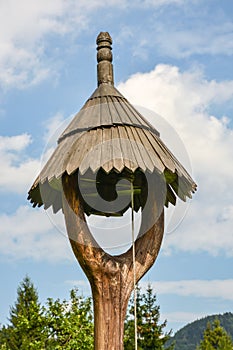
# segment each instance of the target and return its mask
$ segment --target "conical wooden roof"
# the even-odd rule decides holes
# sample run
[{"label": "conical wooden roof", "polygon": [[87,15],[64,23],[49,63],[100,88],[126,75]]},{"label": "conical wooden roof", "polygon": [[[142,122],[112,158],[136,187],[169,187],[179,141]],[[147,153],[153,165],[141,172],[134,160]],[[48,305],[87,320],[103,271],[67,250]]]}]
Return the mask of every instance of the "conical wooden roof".
[{"label": "conical wooden roof", "polygon": [[[111,49],[111,38],[108,33],[100,33],[97,39],[98,49],[97,57],[98,61],[98,87],[84,105],[58,139],[57,147],[30,189],[28,198],[35,207],[44,204],[46,210],[51,204],[55,213],[62,207],[60,188],[61,177],[66,173],[70,175],[78,171],[82,174],[90,170],[95,174],[101,167],[107,174],[113,170],[117,173],[121,173],[125,169],[134,173],[138,168],[143,172],[164,174],[167,182],[167,202],[175,203],[176,194],[184,201],[187,196],[191,198],[191,193],[195,191],[196,185],[185,169],[160,139],[159,133],[121,94],[113,85],[113,75]],[[43,196],[41,190],[43,185]]]}]

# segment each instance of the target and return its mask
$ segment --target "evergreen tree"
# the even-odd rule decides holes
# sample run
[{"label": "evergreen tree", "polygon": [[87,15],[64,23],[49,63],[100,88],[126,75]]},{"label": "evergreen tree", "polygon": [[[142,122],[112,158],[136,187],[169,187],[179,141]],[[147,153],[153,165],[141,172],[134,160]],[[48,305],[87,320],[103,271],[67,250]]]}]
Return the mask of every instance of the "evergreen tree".
[{"label": "evergreen tree", "polygon": [[93,349],[93,319],[92,314],[91,299],[79,296],[76,289],[70,290],[70,299],[61,301],[59,299],[54,300],[48,297],[47,308],[41,306],[38,300],[38,296],[37,292],[29,278],[30,277],[26,277],[19,286],[17,292],[17,300],[14,306],[10,310],[9,325],[0,327],[0,350],[55,350],[64,349],[69,350],[78,349],[89,350]]},{"label": "evergreen tree", "polygon": [[202,341],[201,341],[199,346],[197,346],[197,350],[232,350],[233,348],[233,343],[231,338],[227,333],[223,327],[222,328],[218,319],[216,319],[212,324],[208,322],[207,325],[206,329],[204,332],[204,336]]},{"label": "evergreen tree", "polygon": [[[136,305],[137,315],[137,324],[138,344],[138,348],[142,350],[161,350],[166,349],[171,350],[174,348],[174,344],[167,347],[165,345],[170,338],[171,331],[167,333],[166,331],[164,334],[163,330],[166,326],[167,321],[165,321],[159,325],[160,313],[160,308],[156,302],[156,296],[153,291],[149,284],[146,293],[142,294],[140,288],[137,288],[137,301]],[[134,307],[133,298],[132,298],[129,306],[125,324],[124,347],[125,350],[132,350],[135,348],[134,329]]]},{"label": "evergreen tree", "polygon": [[37,292],[29,277],[26,276],[18,288],[17,293],[17,300],[14,306],[10,310],[10,315],[9,319],[10,323],[8,326],[4,326],[1,330],[0,343],[1,347],[0,349],[19,350],[41,350],[45,349],[46,339],[47,337],[45,331],[45,319],[43,315],[43,309],[39,303]]}]

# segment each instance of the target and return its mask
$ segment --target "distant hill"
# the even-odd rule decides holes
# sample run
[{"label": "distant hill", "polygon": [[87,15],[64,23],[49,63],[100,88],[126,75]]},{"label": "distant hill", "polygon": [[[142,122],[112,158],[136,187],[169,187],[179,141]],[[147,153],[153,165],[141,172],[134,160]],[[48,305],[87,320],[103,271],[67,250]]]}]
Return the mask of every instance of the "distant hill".
[{"label": "distant hill", "polygon": [[206,328],[208,322],[212,323],[217,317],[219,320],[221,325],[233,339],[233,313],[228,312],[228,313],[212,315],[200,319],[188,324],[175,333],[175,334],[169,342],[169,344],[175,340],[175,346],[174,350],[195,350],[197,345],[199,344],[203,336],[203,333]]}]

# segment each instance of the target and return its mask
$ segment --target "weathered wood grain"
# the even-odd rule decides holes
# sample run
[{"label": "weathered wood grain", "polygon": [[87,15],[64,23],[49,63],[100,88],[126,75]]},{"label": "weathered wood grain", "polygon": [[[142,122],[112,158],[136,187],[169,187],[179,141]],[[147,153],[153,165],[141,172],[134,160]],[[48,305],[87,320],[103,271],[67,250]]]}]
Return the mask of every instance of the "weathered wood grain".
[{"label": "weathered wood grain", "polygon": [[[94,333],[95,341],[95,350],[123,350],[123,339],[124,321],[129,298],[133,289],[133,277],[132,248],[120,255],[116,256],[112,256],[106,253],[97,243],[92,236],[86,223],[83,209],[76,194],[77,181],[74,175],[68,176],[64,174],[63,179],[64,196],[63,194],[63,203],[66,225],[72,248],[75,255],[87,277],[90,283],[92,291],[94,303],[94,318],[95,329]],[[157,192],[150,201],[154,204],[150,207],[150,211],[142,213],[142,221],[140,238],[137,239],[135,244],[136,260],[136,280],[139,281],[140,279],[154,263],[159,251],[163,237],[164,221],[163,210],[157,221],[144,233],[144,222],[148,222],[148,218],[153,218],[157,210]]]}]

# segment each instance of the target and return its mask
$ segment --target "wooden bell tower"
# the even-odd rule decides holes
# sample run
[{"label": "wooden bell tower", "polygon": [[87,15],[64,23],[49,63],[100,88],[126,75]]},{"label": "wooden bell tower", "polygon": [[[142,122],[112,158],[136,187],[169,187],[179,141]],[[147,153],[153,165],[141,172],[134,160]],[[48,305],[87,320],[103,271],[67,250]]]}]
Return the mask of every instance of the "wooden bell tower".
[{"label": "wooden bell tower", "polygon": [[[128,301],[134,286],[154,263],[159,252],[164,232],[164,206],[175,205],[177,197],[184,200],[196,191],[196,185],[188,173],[160,139],[159,133],[122,95],[114,86],[112,58],[112,40],[108,32],[101,32],[97,38],[97,67],[98,87],[84,105],[58,139],[57,147],[30,189],[28,198],[34,207],[44,205],[45,210],[51,206],[55,213],[61,209],[64,214],[68,236],[74,253],[91,286],[94,305],[95,350],[123,350],[123,341],[124,323]],[[93,238],[84,215],[122,216],[130,207],[132,211],[141,211],[141,226],[134,245],[123,254],[113,256],[105,252]]]}]

